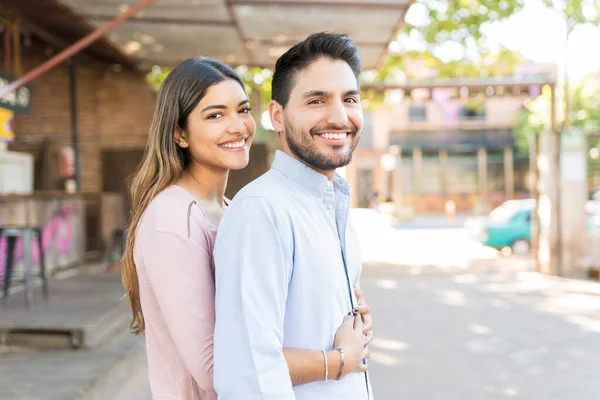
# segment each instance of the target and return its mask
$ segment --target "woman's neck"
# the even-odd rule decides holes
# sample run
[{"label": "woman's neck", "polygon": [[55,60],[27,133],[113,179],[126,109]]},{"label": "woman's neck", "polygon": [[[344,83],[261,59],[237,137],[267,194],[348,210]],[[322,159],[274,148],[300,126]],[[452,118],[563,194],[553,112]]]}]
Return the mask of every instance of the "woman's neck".
[{"label": "woman's neck", "polygon": [[211,168],[192,163],[184,172],[183,176],[177,184],[183,187],[187,190],[195,197],[203,202],[216,205],[220,207],[224,207],[224,196],[226,188],[229,171]]}]

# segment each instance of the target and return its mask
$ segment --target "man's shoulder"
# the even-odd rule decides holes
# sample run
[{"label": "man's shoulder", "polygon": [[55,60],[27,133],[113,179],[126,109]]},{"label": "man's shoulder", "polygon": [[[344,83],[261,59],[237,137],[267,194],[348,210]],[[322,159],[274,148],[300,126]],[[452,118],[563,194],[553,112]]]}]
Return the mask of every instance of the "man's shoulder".
[{"label": "man's shoulder", "polygon": [[254,180],[241,189],[234,197],[231,204],[233,206],[247,199],[261,199],[272,204],[278,204],[282,200],[288,196],[288,182],[286,182],[287,178],[277,170],[271,169],[258,178]]}]

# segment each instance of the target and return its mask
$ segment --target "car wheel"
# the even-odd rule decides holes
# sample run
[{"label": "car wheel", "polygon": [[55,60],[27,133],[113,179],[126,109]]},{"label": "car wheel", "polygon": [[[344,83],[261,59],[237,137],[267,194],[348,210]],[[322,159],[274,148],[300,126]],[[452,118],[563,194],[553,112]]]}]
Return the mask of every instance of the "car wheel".
[{"label": "car wheel", "polygon": [[513,256],[514,255],[523,256],[527,255],[530,251],[530,244],[528,240],[522,239],[518,239],[513,242],[511,246]]}]

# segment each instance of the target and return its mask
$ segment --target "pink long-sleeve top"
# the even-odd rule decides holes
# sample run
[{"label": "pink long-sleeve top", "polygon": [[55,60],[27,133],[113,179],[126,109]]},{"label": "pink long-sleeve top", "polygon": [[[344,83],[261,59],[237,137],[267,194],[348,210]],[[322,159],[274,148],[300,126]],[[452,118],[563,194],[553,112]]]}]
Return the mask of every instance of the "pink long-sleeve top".
[{"label": "pink long-sleeve top", "polygon": [[134,249],[134,255],[140,287],[141,304],[145,320],[145,332],[150,384],[154,400],[211,400],[217,398],[213,385],[213,337],[215,316],[214,311],[215,288],[213,275],[212,256],[216,230],[192,196],[182,188],[174,185],[157,195],[151,202],[138,225]]}]

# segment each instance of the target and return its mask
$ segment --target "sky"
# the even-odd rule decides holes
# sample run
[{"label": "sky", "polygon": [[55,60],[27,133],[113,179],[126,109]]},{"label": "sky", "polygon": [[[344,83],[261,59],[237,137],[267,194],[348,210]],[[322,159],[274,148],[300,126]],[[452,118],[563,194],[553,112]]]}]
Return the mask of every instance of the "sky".
[{"label": "sky", "polygon": [[[484,31],[489,38],[489,44],[493,46],[499,44],[511,50],[520,52],[525,58],[538,62],[550,62],[558,65],[559,76],[563,78],[565,67],[565,22],[559,13],[545,8],[540,0],[527,0],[524,9],[507,20],[497,23],[487,25]],[[569,58],[569,79],[573,82],[580,81],[591,73],[600,74],[600,27],[589,24],[577,27],[571,35],[568,52]],[[421,25],[425,20],[417,2],[409,11],[406,17],[407,22],[416,25]],[[457,47],[450,44],[441,48],[437,55],[443,58],[453,59],[462,57],[462,52],[457,51]],[[403,36],[397,48],[419,49],[421,45],[419,38]]]}]

